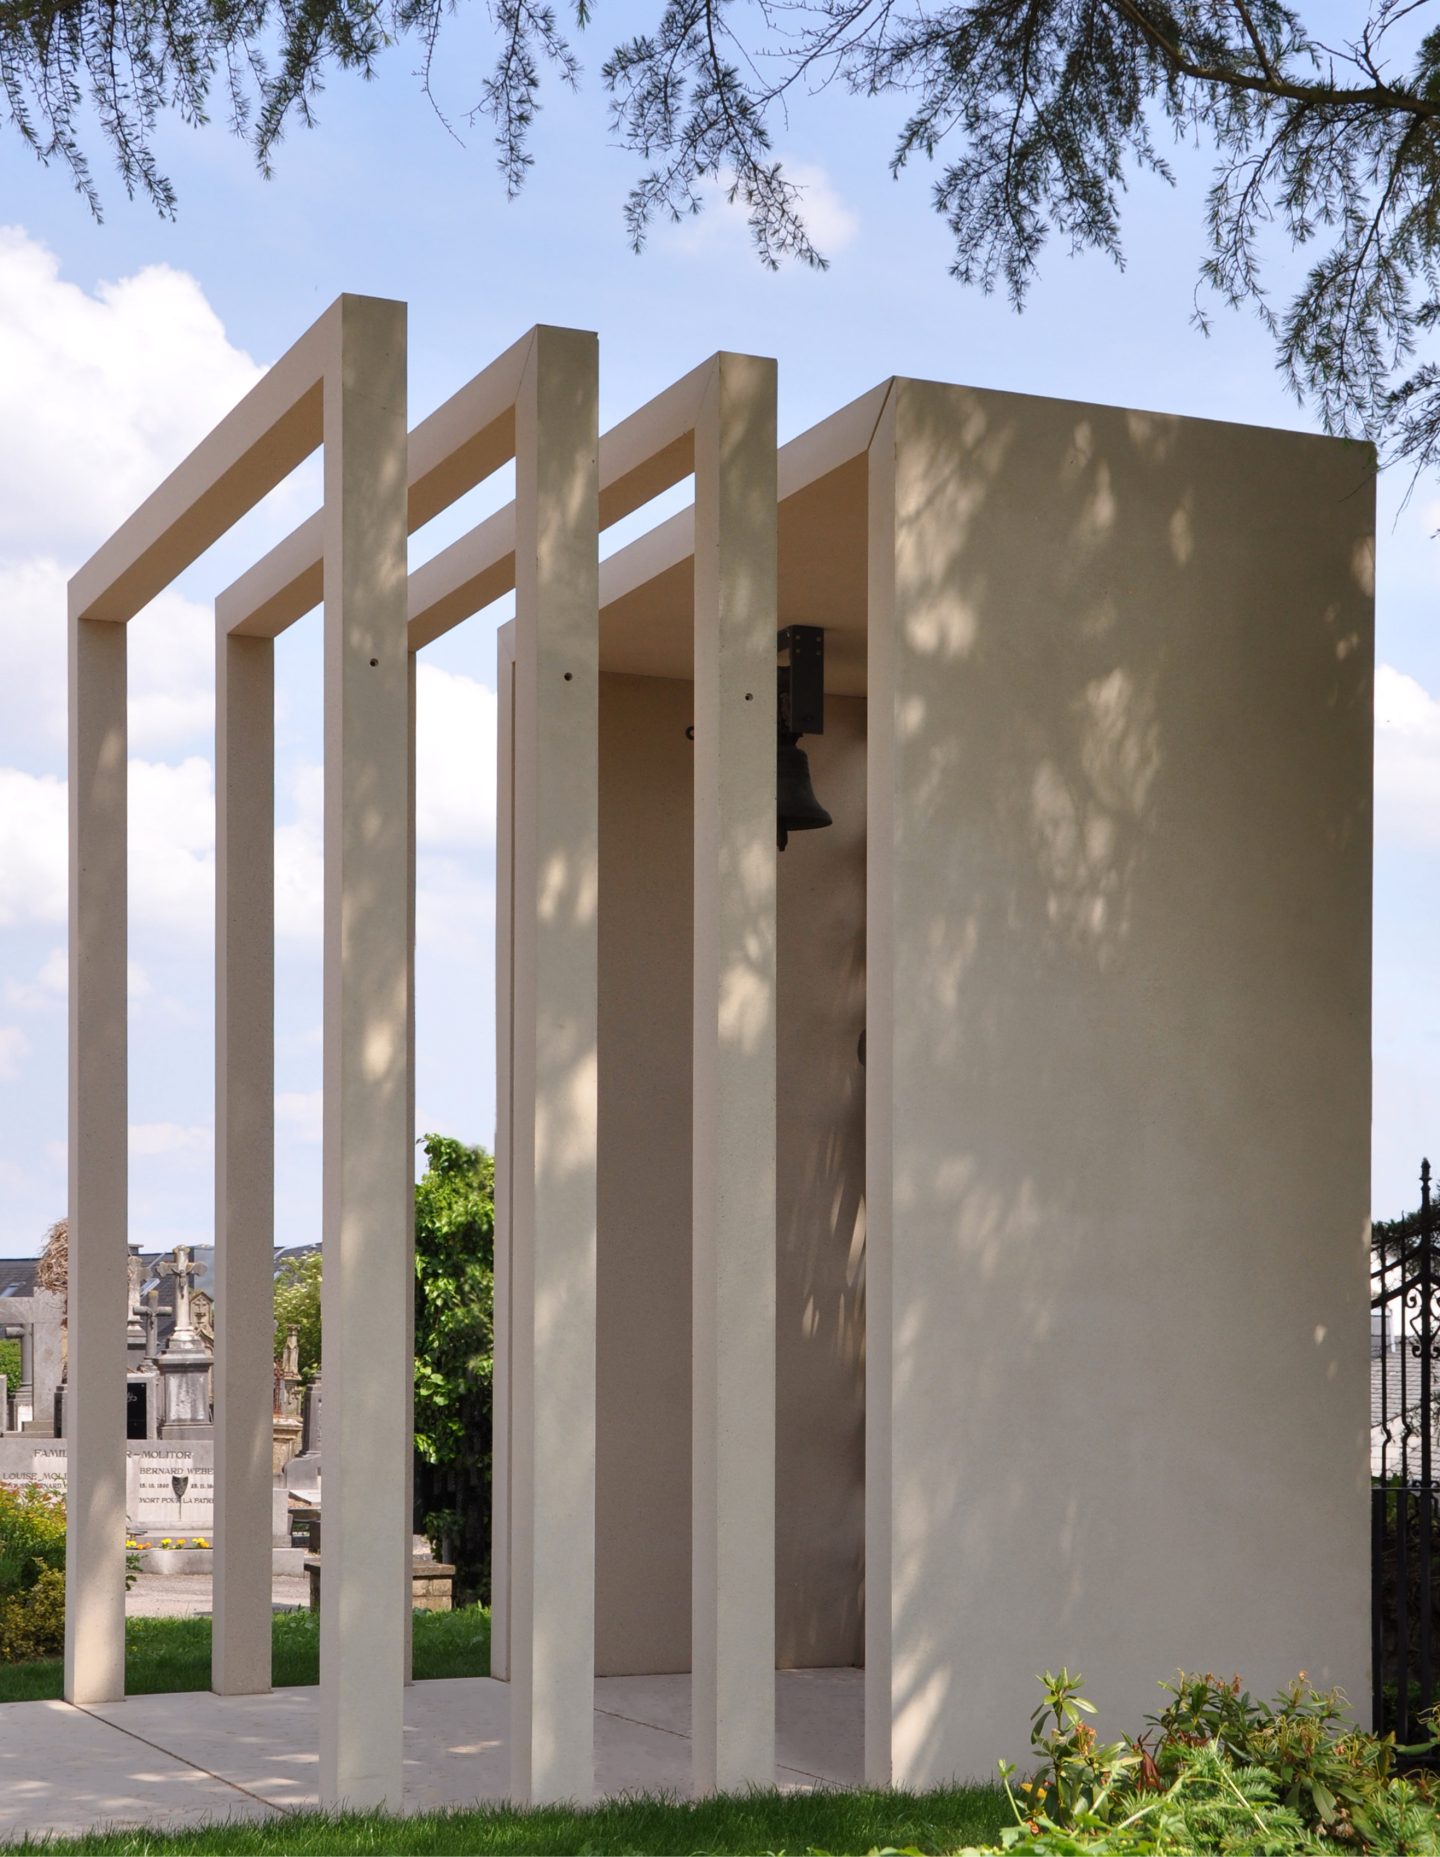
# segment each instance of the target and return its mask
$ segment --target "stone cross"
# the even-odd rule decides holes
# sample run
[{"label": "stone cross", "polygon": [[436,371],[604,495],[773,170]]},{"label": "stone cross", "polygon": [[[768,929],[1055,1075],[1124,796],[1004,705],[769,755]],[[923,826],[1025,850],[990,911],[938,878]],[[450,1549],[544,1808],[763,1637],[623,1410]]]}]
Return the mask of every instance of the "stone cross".
[{"label": "stone cross", "polygon": [[192,1260],[190,1246],[176,1245],[173,1252],[173,1261],[168,1259],[159,1265],[157,1273],[160,1277],[171,1276],[175,1278],[176,1299],[175,1304],[175,1329],[188,1331],[191,1327],[190,1297],[192,1281],[197,1274],[197,1268]]},{"label": "stone cross", "polygon": [[140,1245],[129,1245],[129,1254],[127,1271],[129,1294],[128,1317],[131,1322],[139,1321],[141,1316],[140,1301],[145,1272],[145,1267],[140,1256]]}]

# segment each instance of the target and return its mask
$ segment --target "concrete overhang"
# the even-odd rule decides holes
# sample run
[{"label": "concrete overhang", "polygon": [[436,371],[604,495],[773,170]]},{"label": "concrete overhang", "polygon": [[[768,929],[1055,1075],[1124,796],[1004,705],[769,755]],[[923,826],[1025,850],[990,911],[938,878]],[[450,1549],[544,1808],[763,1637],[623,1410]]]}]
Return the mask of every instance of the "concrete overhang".
[{"label": "concrete overhang", "polygon": [[[821,625],[826,631],[826,688],[837,694],[863,694],[865,687],[867,610],[868,450],[893,382],[886,381],[779,448],[778,599],[780,622]],[[682,510],[602,561],[600,575],[600,660],[601,670],[688,680],[692,676],[694,511]]]}]

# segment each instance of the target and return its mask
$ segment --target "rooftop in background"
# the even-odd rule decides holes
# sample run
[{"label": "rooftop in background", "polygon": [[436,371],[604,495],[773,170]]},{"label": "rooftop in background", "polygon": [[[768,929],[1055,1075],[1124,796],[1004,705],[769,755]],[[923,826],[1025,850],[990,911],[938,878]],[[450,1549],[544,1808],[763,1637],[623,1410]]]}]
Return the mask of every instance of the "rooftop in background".
[{"label": "rooftop in background", "polygon": [[[27,1298],[34,1294],[39,1257],[0,1258],[0,1298]],[[141,1260],[146,1267],[142,1295],[158,1282],[160,1307],[167,1308],[173,1306],[173,1278],[156,1278],[156,1266],[171,1253],[141,1251]],[[193,1286],[213,1296],[214,1262],[214,1246],[208,1244],[191,1247],[197,1270]],[[319,1250],[319,1244],[275,1247],[274,1268],[277,1275],[286,1261],[305,1257]]]}]

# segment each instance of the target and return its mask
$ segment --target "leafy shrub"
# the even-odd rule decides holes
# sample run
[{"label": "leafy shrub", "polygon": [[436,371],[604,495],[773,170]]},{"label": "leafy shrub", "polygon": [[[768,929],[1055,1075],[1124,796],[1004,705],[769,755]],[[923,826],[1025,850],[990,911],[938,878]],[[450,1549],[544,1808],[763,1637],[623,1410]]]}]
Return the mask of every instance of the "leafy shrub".
[{"label": "leafy shrub", "polygon": [[[1032,1777],[1012,1785],[1015,1769],[1003,1761],[1000,1770],[1017,1819],[1003,1839],[1014,1853],[1131,1857],[1151,1852],[1251,1852],[1267,1857],[1333,1850],[1430,1853],[1440,1857],[1440,1815],[1435,1808],[1435,1780],[1427,1773],[1397,1777],[1395,1737],[1363,1733],[1350,1721],[1340,1692],[1315,1690],[1302,1674],[1269,1705],[1252,1697],[1238,1681],[1183,1674],[1164,1687],[1172,1698],[1140,1739],[1102,1745],[1086,1718],[1095,1708],[1079,1695],[1080,1678],[1063,1669],[1040,1678],[1046,1695],[1032,1717],[1031,1744],[1042,1763]],[[1408,1754],[1433,1752],[1434,1742]]]},{"label": "leafy shrub", "polygon": [[1155,1761],[1162,1780],[1173,1769],[1180,1749],[1213,1741],[1233,1764],[1259,1766],[1270,1774],[1278,1797],[1298,1813],[1307,1828],[1332,1836],[1348,1837],[1352,1826],[1364,1839],[1372,1836],[1366,1809],[1382,1792],[1394,1773],[1396,1749],[1393,1734],[1380,1737],[1360,1731],[1349,1717],[1339,1690],[1316,1691],[1302,1674],[1268,1706],[1242,1690],[1238,1676],[1226,1683],[1212,1676],[1187,1677],[1182,1673],[1174,1684],[1164,1686],[1174,1699],[1151,1723],[1158,1738]]},{"label": "leafy shrub", "polygon": [[63,1570],[46,1566],[24,1593],[13,1593],[0,1600],[0,1662],[16,1662],[54,1655],[63,1650],[65,1630],[65,1580]]},{"label": "leafy shrub", "polygon": [[52,1655],[64,1647],[65,1510],[63,1500],[35,1484],[16,1487],[0,1484],[0,1663]]},{"label": "leafy shrub", "polygon": [[63,1500],[35,1484],[16,1487],[0,1484],[0,1599],[24,1593],[35,1585],[45,1570],[63,1571],[65,1560],[65,1512]]}]

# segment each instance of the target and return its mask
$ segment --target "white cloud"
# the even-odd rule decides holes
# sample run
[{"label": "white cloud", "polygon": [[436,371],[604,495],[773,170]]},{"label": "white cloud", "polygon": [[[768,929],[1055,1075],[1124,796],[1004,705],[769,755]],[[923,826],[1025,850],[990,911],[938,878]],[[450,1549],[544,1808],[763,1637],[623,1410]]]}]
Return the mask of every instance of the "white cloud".
[{"label": "white cloud", "polygon": [[[50,554],[0,562],[0,658],[7,670],[0,684],[0,737],[12,754],[24,750],[52,757],[63,751],[66,737],[66,584],[70,570]],[[152,751],[184,743],[213,729],[214,623],[209,611],[170,589],[161,595],[128,625],[128,728],[130,749]]]},{"label": "white cloud", "polygon": [[172,1122],[143,1123],[129,1126],[129,1151],[132,1156],[142,1157],[207,1155],[214,1139],[210,1125],[182,1125]]},{"label": "white cloud", "polygon": [[213,612],[169,589],[128,624],[128,747],[150,751],[188,742],[194,735],[213,731],[215,633]]},{"label": "white cloud", "polygon": [[30,1011],[43,1010],[64,1001],[68,993],[68,960],[66,947],[60,946],[51,950],[39,969],[33,982],[23,983],[7,979],[4,990],[5,1003],[12,1007]]},{"label": "white cloud", "polygon": [[323,770],[317,765],[303,764],[292,770],[290,785],[294,817],[275,828],[275,923],[277,935],[295,939],[318,941],[323,933]]},{"label": "white cloud", "polygon": [[132,917],[147,926],[182,934],[209,935],[214,929],[214,840],[215,818],[212,767],[206,759],[193,755],[178,765],[132,760],[129,765],[129,879]]},{"label": "white cloud", "polygon": [[423,663],[418,667],[416,693],[416,825],[418,846],[489,846],[494,844],[496,799],[496,692],[472,678]]},{"label": "white cloud", "polygon": [[[459,852],[487,850],[494,842],[496,771],[496,704],[494,692],[473,678],[422,665],[417,686],[417,833],[421,852],[443,850],[450,861],[421,865],[419,907],[421,921],[488,911],[489,885],[480,886],[452,861]],[[194,754],[177,763],[135,758],[129,762],[129,907],[134,924],[180,936],[208,937],[213,931],[215,817],[212,763]],[[66,783],[56,776],[0,766],[0,928],[25,924],[65,925],[68,899],[68,821]],[[317,941],[323,929],[323,769],[303,762],[290,774],[291,816],[276,828],[276,933],[294,939]],[[4,992],[8,1003],[36,1008],[65,985],[56,968],[27,986],[11,982]],[[149,990],[147,977],[131,973],[131,998]]]},{"label": "white cloud", "polygon": [[[739,194],[733,201],[727,197],[734,180],[733,171],[725,171],[718,179],[703,184],[699,190],[704,202],[702,213],[662,229],[657,236],[681,251],[697,254],[726,252],[750,247],[749,210]],[[859,229],[859,220],[820,164],[783,159],[784,175],[803,192],[799,208],[812,241],[827,258],[850,246]]]},{"label": "white cloud", "polygon": [[[490,886],[458,861],[456,853],[487,850],[494,844],[496,795],[496,694],[478,680],[423,663],[417,673],[417,767],[416,771],[417,913],[418,930],[453,939],[458,923],[487,917],[490,907]],[[276,827],[275,910],[277,935],[316,942],[323,929],[324,778],[321,766],[301,763],[290,775],[291,817]]]},{"label": "white cloud", "polygon": [[1380,665],[1376,674],[1375,794],[1377,838],[1401,843],[1440,844],[1440,704],[1416,679],[1388,665]]},{"label": "white cloud", "polygon": [[[129,883],[131,916],[139,924],[181,934],[209,934],[213,922],[214,810],[212,772],[208,761],[196,755],[177,765],[132,760],[129,765]],[[66,783],[55,777],[0,766],[0,928],[29,923],[65,925],[68,899],[68,827]]]},{"label": "white cloud", "polygon": [[28,1039],[23,1031],[16,1027],[0,1027],[0,1081],[12,1081],[18,1077],[23,1061],[28,1055],[31,1047]]},{"label": "white cloud", "polygon": [[64,925],[67,911],[67,804],[65,783],[51,775],[33,775],[14,768],[0,767],[0,928],[30,922]]},{"label": "white cloud", "polygon": [[57,257],[20,227],[0,227],[0,428],[8,437],[0,453],[0,548],[45,549],[82,559],[140,502],[260,377],[260,367],[230,342],[196,279],[161,263],[90,291],[61,278]]},{"label": "white cloud", "polygon": [[317,1145],[322,1141],[323,1118],[323,1091],[316,1090],[308,1092],[279,1092],[275,1099],[275,1112],[277,1123],[290,1128],[299,1142],[309,1145]]},{"label": "white cloud", "polygon": [[[10,980],[5,983],[4,1000],[7,1005],[27,1011],[41,1011],[63,1004],[68,997],[68,951],[64,945],[51,949],[32,982],[22,983]],[[139,962],[129,961],[127,965],[127,996],[132,1003],[153,992],[152,983]]]}]

